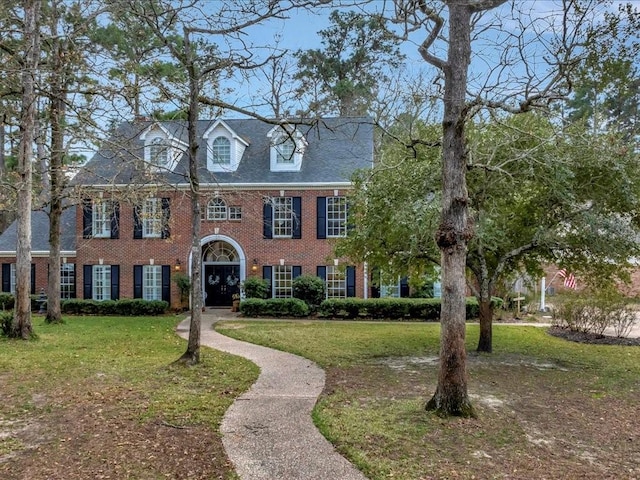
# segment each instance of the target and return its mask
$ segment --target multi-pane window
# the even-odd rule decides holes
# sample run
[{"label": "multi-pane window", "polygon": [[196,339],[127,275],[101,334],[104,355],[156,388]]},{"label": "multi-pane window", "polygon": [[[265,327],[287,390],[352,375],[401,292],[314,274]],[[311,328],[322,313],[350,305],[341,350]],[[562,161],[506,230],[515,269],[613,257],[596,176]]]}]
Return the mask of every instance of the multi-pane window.
[{"label": "multi-pane window", "polygon": [[346,298],[347,294],[345,271],[335,266],[326,266],[326,294],[327,298]]},{"label": "multi-pane window", "polygon": [[220,136],[215,138],[211,145],[212,160],[214,164],[227,165],[231,163],[231,145],[229,140],[225,137]]},{"label": "multi-pane window", "polygon": [[111,238],[111,221],[113,205],[111,201],[105,200],[96,200],[93,205],[92,212],[92,230],[91,230],[93,237],[102,238]]},{"label": "multi-pane window", "polygon": [[342,237],[346,236],[347,230],[347,203],[345,197],[326,197],[327,206],[326,204],[327,226],[327,237]]},{"label": "multi-pane window", "polygon": [[17,264],[14,263],[10,264],[10,293],[15,295],[16,291],[16,265]]},{"label": "multi-pane window", "polygon": [[94,265],[92,271],[93,276],[92,283],[93,286],[92,291],[92,299],[99,301],[111,299],[111,265]]},{"label": "multi-pane window", "polygon": [[149,157],[148,160],[151,165],[158,168],[166,168],[168,164],[168,149],[164,142],[162,138],[154,138],[148,146],[148,152]]},{"label": "multi-pane window", "polygon": [[223,199],[219,198],[215,198],[210,200],[207,206],[207,220],[227,220],[227,207],[226,203]]},{"label": "multi-pane window", "polygon": [[158,265],[143,265],[143,300],[162,300],[162,266]]},{"label": "multi-pane window", "polygon": [[76,286],[75,277],[75,264],[69,263],[62,263],[60,267],[60,297],[63,299],[70,299],[76,297],[75,284]]},{"label": "multi-pane window", "polygon": [[293,270],[291,266],[279,265],[273,267],[273,292],[274,298],[288,298],[292,296],[292,290]]},{"label": "multi-pane window", "polygon": [[242,207],[240,206],[230,206],[228,209],[228,219],[238,221],[242,219]]},{"label": "multi-pane window", "polygon": [[292,138],[288,137],[284,137],[275,145],[276,151],[276,162],[279,164],[293,164],[294,160],[295,144]]},{"label": "multi-pane window", "polygon": [[293,234],[293,222],[292,197],[275,197],[272,199],[273,215],[273,237],[291,237]]},{"label": "multi-pane window", "polygon": [[144,202],[142,208],[142,234],[143,238],[160,238],[162,233],[163,216],[161,200],[160,198],[147,198]]}]

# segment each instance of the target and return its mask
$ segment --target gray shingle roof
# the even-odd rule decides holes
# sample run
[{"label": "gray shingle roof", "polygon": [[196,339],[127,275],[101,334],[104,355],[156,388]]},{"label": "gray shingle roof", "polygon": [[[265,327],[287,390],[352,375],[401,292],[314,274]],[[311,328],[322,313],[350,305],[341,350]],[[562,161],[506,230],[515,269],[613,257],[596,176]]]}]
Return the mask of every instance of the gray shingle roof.
[{"label": "gray shingle roof", "polygon": [[[198,151],[200,183],[241,184],[299,184],[348,182],[355,169],[371,168],[373,160],[373,125],[371,119],[362,117],[323,119],[313,124],[296,126],[304,135],[308,143],[299,172],[270,172],[270,141],[267,134],[275,125],[254,119],[233,119],[222,121],[249,145],[246,149],[236,172],[211,172],[206,169],[206,145],[202,141]],[[144,151],[143,143],[138,136],[154,122],[122,123],[104,146],[80,171],[73,182],[81,185],[127,184],[149,181],[149,175],[142,160]],[[173,171],[153,175],[157,180],[173,184],[187,184],[188,160],[184,154]],[[159,123],[181,142],[187,143],[186,121],[169,121]],[[203,134],[216,120],[198,121],[198,138],[202,140]]]},{"label": "gray shingle roof", "polygon": [[[33,252],[46,252],[50,251],[50,247],[48,239],[49,233],[49,218],[46,212],[42,211],[33,211],[31,218],[32,239],[31,246]],[[62,214],[61,223],[61,251],[76,251],[76,207],[65,208]],[[17,241],[17,221],[14,221],[0,236],[0,252],[15,252]]]}]

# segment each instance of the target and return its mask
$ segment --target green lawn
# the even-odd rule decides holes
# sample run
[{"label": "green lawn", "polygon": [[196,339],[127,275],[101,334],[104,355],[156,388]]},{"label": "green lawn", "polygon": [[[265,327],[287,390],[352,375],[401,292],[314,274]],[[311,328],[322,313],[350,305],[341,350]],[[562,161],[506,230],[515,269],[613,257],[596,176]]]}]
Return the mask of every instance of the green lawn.
[{"label": "green lawn", "polygon": [[[229,478],[234,474],[223,452],[218,427],[224,413],[233,400],[255,381],[259,370],[249,361],[205,348],[201,352],[202,363],[194,368],[171,364],[185,351],[186,342],[175,334],[178,317],[68,317],[64,325],[46,325],[40,317],[34,317],[34,326],[38,339],[27,342],[0,338],[0,382],[2,394],[0,405],[0,478],[79,478],[181,478],[191,468],[203,478]],[[187,460],[203,464],[190,467],[183,465]]]},{"label": "green lawn", "polygon": [[227,335],[299,354],[319,363],[328,372],[325,392],[314,412],[315,421],[323,433],[371,479],[477,479],[640,478],[640,347],[598,346],[572,343],[550,336],[542,328],[494,325],[494,353],[479,355],[474,352],[478,334],[477,324],[467,328],[471,398],[480,415],[478,419],[442,419],[424,411],[424,404],[436,387],[439,324],[336,322],[237,322],[218,325],[216,329]]}]

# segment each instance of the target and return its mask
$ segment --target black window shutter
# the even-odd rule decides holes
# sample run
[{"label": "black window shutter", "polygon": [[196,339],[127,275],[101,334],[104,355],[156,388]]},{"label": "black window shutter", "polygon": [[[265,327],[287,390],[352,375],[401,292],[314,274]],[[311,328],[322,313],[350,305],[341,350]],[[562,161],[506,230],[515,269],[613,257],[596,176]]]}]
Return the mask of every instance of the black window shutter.
[{"label": "black window shutter", "polygon": [[36,294],[36,265],[32,263],[31,266],[31,284],[30,286],[32,295]]},{"label": "black window shutter", "polygon": [[170,303],[171,299],[171,287],[170,289],[171,281],[170,279],[171,271],[170,265],[162,265],[162,300],[166,301],[166,302]]},{"label": "black window shutter", "polygon": [[347,291],[347,297],[356,297],[356,271],[354,266],[347,266],[346,269]]},{"label": "black window shutter", "polygon": [[119,219],[120,211],[118,202],[112,202],[111,205],[112,209],[111,222],[111,239],[119,239]]},{"label": "black window shutter", "polygon": [[83,238],[92,238],[92,224],[93,220],[92,207],[93,207],[91,199],[84,199],[82,203],[83,205]]},{"label": "black window shutter", "polygon": [[326,239],[326,197],[317,197],[317,239]]},{"label": "black window shutter", "polygon": [[371,298],[380,298],[380,290],[379,286],[380,278],[380,272],[379,268],[374,267],[371,272]]},{"label": "black window shutter", "polygon": [[133,239],[142,239],[142,223],[140,214],[141,210],[141,205],[135,205],[133,209],[134,226],[133,227]]},{"label": "black window shutter", "polygon": [[273,297],[272,273],[272,266],[263,266],[263,279],[267,281],[269,285],[269,298]]},{"label": "black window shutter", "polygon": [[170,198],[161,198],[162,212],[162,225],[161,238],[165,239],[170,237],[170,229],[169,225],[170,213]]},{"label": "black window shutter", "polygon": [[273,221],[273,208],[271,203],[264,203],[263,210],[263,237],[267,239],[273,238],[273,233],[272,229]]},{"label": "black window shutter", "polygon": [[409,286],[408,279],[407,277],[402,277],[400,280],[400,296],[401,298],[405,298],[410,296],[410,290]]},{"label": "black window shutter", "polygon": [[302,267],[300,266],[292,266],[292,279],[294,279],[302,275]]},{"label": "black window shutter", "polygon": [[83,299],[92,299],[92,279],[93,265],[83,265]]},{"label": "black window shutter", "polygon": [[326,281],[326,266],[317,266],[317,276],[323,280],[324,281]]},{"label": "black window shutter", "polygon": [[77,281],[76,266],[77,265],[73,264],[73,279],[72,290],[70,293],[70,298],[76,298],[77,296]]},{"label": "black window shutter", "polygon": [[143,298],[143,269],[142,265],[133,265],[134,284],[134,288],[133,293],[134,298]]},{"label": "black window shutter", "polygon": [[111,300],[119,300],[119,265],[111,265]]},{"label": "black window shutter", "polygon": [[10,292],[10,288],[11,264],[7,263],[3,263],[2,266],[2,292]]},{"label": "black window shutter", "polygon": [[301,197],[292,197],[293,222],[293,231],[292,238],[296,239],[300,239],[301,237],[302,213],[301,210]]}]

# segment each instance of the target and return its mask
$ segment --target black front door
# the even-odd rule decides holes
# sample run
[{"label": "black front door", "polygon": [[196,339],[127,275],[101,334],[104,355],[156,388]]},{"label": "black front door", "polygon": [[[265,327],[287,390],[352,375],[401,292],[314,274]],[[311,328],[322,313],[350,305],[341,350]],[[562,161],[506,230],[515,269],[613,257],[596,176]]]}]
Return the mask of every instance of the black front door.
[{"label": "black front door", "polygon": [[237,265],[204,265],[204,280],[205,306],[232,306],[232,295],[239,292],[239,273],[240,267]]}]

